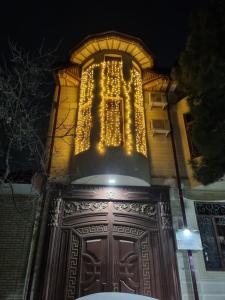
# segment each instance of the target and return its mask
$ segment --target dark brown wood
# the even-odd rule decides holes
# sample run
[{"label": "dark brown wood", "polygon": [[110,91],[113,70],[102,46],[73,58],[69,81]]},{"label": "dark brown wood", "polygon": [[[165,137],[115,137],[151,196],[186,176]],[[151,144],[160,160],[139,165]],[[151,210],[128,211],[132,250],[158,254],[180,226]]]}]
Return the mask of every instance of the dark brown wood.
[{"label": "dark brown wood", "polygon": [[136,201],[140,200],[153,201],[166,201],[168,198],[168,189],[164,187],[133,187],[99,186],[95,187],[86,185],[75,185],[73,186],[68,186],[62,190],[62,194],[63,198],[70,199],[75,199],[104,200],[124,200],[122,201],[128,200],[132,200]]},{"label": "dark brown wood", "polygon": [[[49,221],[50,231],[50,243],[46,273],[44,277],[45,286],[41,299],[50,300],[73,300],[80,296],[97,292],[114,291],[133,293],[156,297],[161,300],[180,300],[179,288],[174,248],[170,213],[167,201],[158,202],[153,199],[149,200],[144,195],[150,193],[145,189],[141,192],[136,190],[134,200],[129,200],[127,195],[135,191],[127,189],[116,189],[118,195],[126,195],[126,200],[121,201],[117,196],[116,200],[103,198],[97,200],[83,199],[75,199],[64,193],[64,199],[54,199]],[[107,188],[99,188],[101,195],[107,192]],[[166,198],[161,197],[158,190],[158,200]],[[97,191],[92,188],[92,195]]]}]

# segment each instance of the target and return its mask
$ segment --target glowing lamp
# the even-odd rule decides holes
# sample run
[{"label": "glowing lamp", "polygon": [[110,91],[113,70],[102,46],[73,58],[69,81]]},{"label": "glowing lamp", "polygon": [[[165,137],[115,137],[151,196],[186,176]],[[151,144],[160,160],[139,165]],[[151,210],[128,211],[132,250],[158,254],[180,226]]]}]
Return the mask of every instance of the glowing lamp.
[{"label": "glowing lamp", "polygon": [[115,184],[116,182],[116,180],[112,178],[108,180],[108,183],[111,184]]}]

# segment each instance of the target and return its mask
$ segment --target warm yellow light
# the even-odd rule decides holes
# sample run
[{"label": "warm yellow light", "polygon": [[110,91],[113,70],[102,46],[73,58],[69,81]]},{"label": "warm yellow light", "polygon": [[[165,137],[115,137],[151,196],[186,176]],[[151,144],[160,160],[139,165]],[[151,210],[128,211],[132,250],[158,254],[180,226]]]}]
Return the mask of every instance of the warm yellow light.
[{"label": "warm yellow light", "polygon": [[135,130],[136,144],[136,148],[137,152],[138,152],[146,156],[147,156],[146,138],[145,123],[144,106],[144,102],[142,88],[142,81],[140,72],[133,68],[132,73],[134,88],[134,96],[135,102],[134,100],[135,121]]},{"label": "warm yellow light", "polygon": [[[147,156],[145,124],[142,83],[141,73],[134,68],[131,71],[129,81],[125,81],[123,73],[123,65],[122,61],[110,59],[99,64],[94,64],[90,65],[82,72],[80,96],[78,111],[78,118],[76,130],[75,145],[75,155],[90,148],[90,136],[92,124],[92,116],[91,112],[92,108],[94,95],[94,68],[100,68],[100,96],[101,100],[99,106],[100,136],[97,146],[99,154],[104,154],[107,147],[117,147],[123,144],[126,151],[127,155],[131,155],[134,150],[134,140],[133,136],[135,136],[135,141],[136,151]],[[132,131],[133,126],[135,129],[135,135]],[[134,114],[134,121],[131,119]],[[134,103],[130,102],[134,99]]]},{"label": "warm yellow light", "polygon": [[145,123],[144,108],[143,94],[142,87],[142,81],[140,72],[135,69],[132,70],[132,75],[134,87],[134,96],[135,100],[134,104],[135,112],[135,126],[136,148],[137,152],[138,152],[146,156],[147,156],[146,137]]},{"label": "warm yellow light", "polygon": [[90,134],[92,123],[92,118],[91,111],[93,98],[94,82],[93,72],[94,72],[95,65],[90,65],[86,70],[82,72],[80,95],[78,111],[78,117],[76,129],[75,142],[75,155],[86,150],[90,147]]},{"label": "warm yellow light", "polygon": [[105,66],[105,62],[102,62],[100,66],[100,81],[101,93],[100,91],[101,100],[99,112],[100,122],[100,140],[97,147],[100,153],[104,153],[105,151],[105,99],[104,94],[105,96],[105,87],[104,76]]},{"label": "warm yellow light", "polygon": [[102,152],[105,147],[109,146],[113,147],[120,146],[122,141],[122,109],[121,86],[121,74],[122,62],[110,60],[101,64],[101,77],[100,81],[101,89],[101,102],[99,111],[101,128],[100,133],[100,139],[99,143],[98,148]]}]

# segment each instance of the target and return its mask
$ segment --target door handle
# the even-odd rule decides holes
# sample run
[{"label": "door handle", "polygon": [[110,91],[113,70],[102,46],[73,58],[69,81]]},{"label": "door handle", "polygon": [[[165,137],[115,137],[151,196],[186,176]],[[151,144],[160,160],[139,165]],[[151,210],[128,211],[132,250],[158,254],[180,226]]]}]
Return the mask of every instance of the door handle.
[{"label": "door handle", "polygon": [[115,292],[119,292],[119,288],[118,283],[113,283],[113,291]]},{"label": "door handle", "polygon": [[106,290],[107,283],[103,282],[102,285],[102,291],[105,292]]}]

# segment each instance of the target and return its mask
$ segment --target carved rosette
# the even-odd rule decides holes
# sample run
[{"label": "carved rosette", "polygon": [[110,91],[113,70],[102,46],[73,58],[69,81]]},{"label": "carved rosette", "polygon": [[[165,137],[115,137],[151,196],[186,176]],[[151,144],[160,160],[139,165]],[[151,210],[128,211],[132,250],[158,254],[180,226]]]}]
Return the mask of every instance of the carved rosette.
[{"label": "carved rosette", "polygon": [[119,212],[125,212],[134,213],[149,217],[155,217],[156,215],[156,208],[154,204],[146,203],[114,203],[113,206],[114,210],[118,211]]},{"label": "carved rosette", "polygon": [[54,198],[51,204],[50,214],[49,223],[50,226],[58,226],[59,224],[59,220],[60,210],[62,202],[62,198],[60,197],[56,197],[58,198]]},{"label": "carved rosette", "polygon": [[159,203],[160,211],[161,225],[163,230],[167,230],[172,229],[172,225],[171,214],[169,204],[168,202],[161,202]]},{"label": "carved rosette", "polygon": [[108,202],[92,202],[84,201],[86,202],[71,201],[67,201],[69,202],[65,202],[64,212],[64,216],[69,216],[76,215],[81,213],[98,212],[105,210],[108,206]]}]

